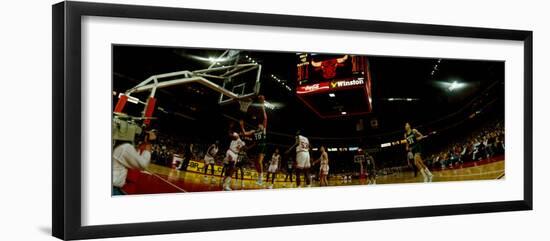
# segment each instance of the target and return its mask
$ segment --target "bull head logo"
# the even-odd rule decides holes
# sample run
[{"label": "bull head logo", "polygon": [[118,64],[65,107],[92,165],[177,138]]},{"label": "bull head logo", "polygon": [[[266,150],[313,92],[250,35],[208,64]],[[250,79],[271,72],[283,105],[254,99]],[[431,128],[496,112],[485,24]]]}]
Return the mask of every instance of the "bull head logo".
[{"label": "bull head logo", "polygon": [[332,59],[316,62],[312,60],[311,63],[314,68],[318,69],[320,68],[322,72],[322,75],[324,79],[331,79],[335,77],[337,68],[343,66],[345,61],[348,59],[348,55],[344,55],[344,56],[340,58]]}]

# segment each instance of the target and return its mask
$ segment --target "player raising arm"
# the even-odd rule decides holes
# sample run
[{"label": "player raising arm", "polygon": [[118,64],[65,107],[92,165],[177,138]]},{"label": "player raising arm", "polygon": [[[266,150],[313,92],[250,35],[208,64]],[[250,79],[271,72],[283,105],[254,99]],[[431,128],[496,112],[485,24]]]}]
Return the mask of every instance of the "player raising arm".
[{"label": "player raising arm", "polygon": [[267,115],[264,104],[265,99],[261,94],[258,98],[261,104],[261,108],[263,115],[263,121],[258,124],[257,129],[253,130],[246,131],[244,127],[244,122],[242,119],[240,122],[241,130],[244,136],[252,136],[256,146],[257,153],[257,157],[255,163],[256,170],[258,173],[258,177],[257,184],[262,186],[263,182],[263,161],[265,157],[267,150]]},{"label": "player raising arm", "polygon": [[223,190],[230,191],[231,191],[231,180],[232,176],[235,166],[236,162],[238,162],[238,155],[241,150],[245,145],[244,141],[241,140],[239,135],[237,133],[233,133],[232,136],[232,141],[231,141],[229,149],[226,151],[226,155],[225,159],[226,159],[228,163],[228,167],[225,171],[225,176],[223,180],[222,179],[223,186],[222,184]]},{"label": "player raising arm", "polygon": [[424,163],[421,156],[421,146],[420,141],[426,137],[421,134],[418,130],[411,128],[410,124],[406,122],[405,127],[405,132],[404,137],[406,141],[406,151],[412,152],[414,156],[414,163],[424,178],[424,182],[431,182],[433,176],[429,169]]}]

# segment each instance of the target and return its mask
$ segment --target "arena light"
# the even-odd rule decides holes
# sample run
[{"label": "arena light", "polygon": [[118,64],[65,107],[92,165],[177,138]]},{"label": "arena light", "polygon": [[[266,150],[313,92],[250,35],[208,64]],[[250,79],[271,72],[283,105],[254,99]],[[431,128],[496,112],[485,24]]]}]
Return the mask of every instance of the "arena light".
[{"label": "arena light", "polygon": [[439,66],[441,63],[442,59],[438,59],[437,63],[435,64],[430,74],[431,76],[435,76],[434,75],[436,72],[437,71],[439,70]]},{"label": "arena light", "polygon": [[221,58],[213,57],[209,57],[208,60],[209,62],[214,63],[224,62],[228,60],[228,58]]},{"label": "arena light", "polygon": [[382,145],[381,143],[381,148],[383,148],[391,146],[391,143],[383,143]]},{"label": "arena light", "polygon": [[405,97],[407,98],[397,97],[390,97],[392,98],[388,98],[384,99],[390,102],[399,101],[410,102],[416,101],[420,100],[417,98]]},{"label": "arena light", "polygon": [[223,58],[215,57],[205,57],[194,55],[185,55],[188,57],[195,60],[205,62],[215,63],[220,62],[225,62],[234,59],[234,57],[227,57]]},{"label": "arena light", "polygon": [[343,115],[347,115],[347,112],[343,111],[340,113]]},{"label": "arena light", "polygon": [[356,147],[349,147],[348,150],[351,151],[356,151],[360,148]]},{"label": "arena light", "polygon": [[463,83],[461,83],[455,80],[455,81],[451,82],[453,83],[448,83],[448,90],[452,92],[456,90],[464,87],[466,85]]},{"label": "arena light", "polygon": [[274,110],[276,107],[274,104],[267,101],[264,101],[264,106],[269,109]]},{"label": "arena light", "polygon": [[329,93],[329,97],[334,98],[335,96],[335,94],[333,93]]}]

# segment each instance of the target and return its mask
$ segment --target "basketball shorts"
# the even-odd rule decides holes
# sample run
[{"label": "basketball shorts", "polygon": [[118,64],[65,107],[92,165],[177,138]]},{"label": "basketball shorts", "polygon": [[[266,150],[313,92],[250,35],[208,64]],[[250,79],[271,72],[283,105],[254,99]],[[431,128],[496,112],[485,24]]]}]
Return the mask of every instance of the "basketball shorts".
[{"label": "basketball shorts", "polygon": [[268,168],[268,172],[271,173],[275,173],[277,170],[277,165],[270,165]]},{"label": "basketball shorts", "polygon": [[205,155],[204,159],[204,163],[207,164],[215,164],[215,160],[212,156],[206,155]]},{"label": "basketball shorts", "polygon": [[419,154],[421,154],[422,150],[421,151],[421,146],[420,144],[416,144],[411,147],[411,151],[414,155]]},{"label": "basketball shorts", "polygon": [[372,167],[367,167],[367,173],[369,177],[374,177],[376,176],[376,172],[374,168]]},{"label": "basketball shorts", "polygon": [[255,153],[255,154],[259,155],[261,154],[266,155],[267,151],[267,147],[266,143],[259,143],[256,148]]},{"label": "basketball shorts", "polygon": [[297,168],[303,169],[306,168],[310,168],[311,164],[310,163],[310,156],[308,151],[301,151],[296,153],[296,164]]},{"label": "basketball shorts", "polygon": [[329,171],[329,166],[327,165],[322,165],[320,168],[320,173],[323,175],[328,175]]},{"label": "basketball shorts", "polygon": [[229,162],[236,162],[238,157],[238,154],[230,150],[227,150],[225,159]]}]

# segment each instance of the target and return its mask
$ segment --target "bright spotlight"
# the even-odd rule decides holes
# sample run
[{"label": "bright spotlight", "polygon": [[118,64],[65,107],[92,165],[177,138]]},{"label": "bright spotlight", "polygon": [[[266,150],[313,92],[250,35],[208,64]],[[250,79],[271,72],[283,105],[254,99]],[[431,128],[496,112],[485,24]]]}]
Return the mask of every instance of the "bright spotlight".
[{"label": "bright spotlight", "polygon": [[343,115],[347,115],[347,112],[343,111],[340,113]]},{"label": "bright spotlight", "polygon": [[329,97],[334,98],[335,96],[335,94],[333,93],[329,93]]},{"label": "bright spotlight", "polygon": [[451,83],[450,84],[449,88],[448,86],[449,91],[453,91],[460,88],[464,86],[464,84],[462,83],[456,82],[458,81],[454,81]]},{"label": "bright spotlight", "polygon": [[209,56],[208,61],[212,63],[216,63],[225,61],[225,59],[223,58],[210,57]]}]

